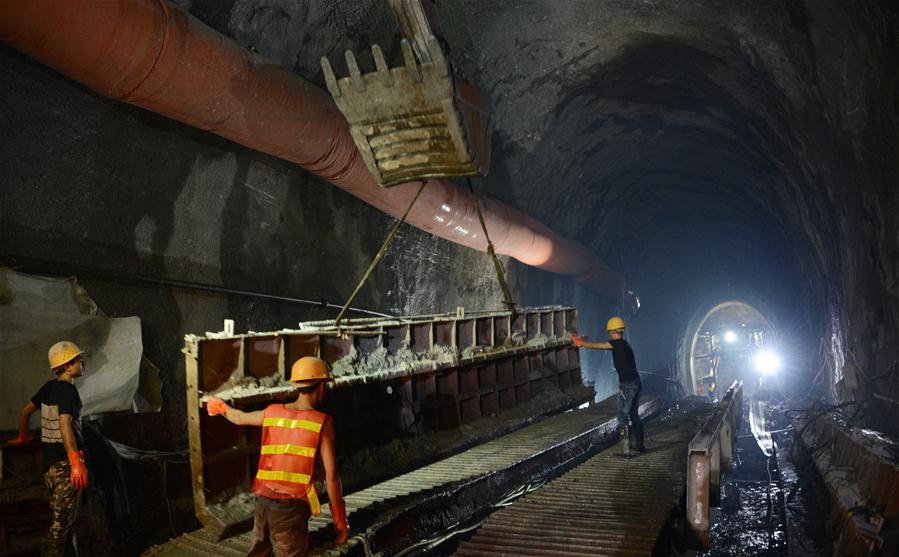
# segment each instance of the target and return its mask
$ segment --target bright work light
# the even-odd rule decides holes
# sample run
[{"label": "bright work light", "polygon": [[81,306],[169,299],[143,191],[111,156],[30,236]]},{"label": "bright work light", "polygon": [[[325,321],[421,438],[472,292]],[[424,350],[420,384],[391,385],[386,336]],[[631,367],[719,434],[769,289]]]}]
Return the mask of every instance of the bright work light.
[{"label": "bright work light", "polygon": [[770,374],[779,370],[781,366],[780,358],[774,353],[768,350],[764,350],[759,352],[753,357],[753,361],[758,371],[764,374]]},{"label": "bright work light", "polygon": [[726,331],[724,335],[724,340],[729,343],[733,343],[736,340],[737,336],[733,331]]}]

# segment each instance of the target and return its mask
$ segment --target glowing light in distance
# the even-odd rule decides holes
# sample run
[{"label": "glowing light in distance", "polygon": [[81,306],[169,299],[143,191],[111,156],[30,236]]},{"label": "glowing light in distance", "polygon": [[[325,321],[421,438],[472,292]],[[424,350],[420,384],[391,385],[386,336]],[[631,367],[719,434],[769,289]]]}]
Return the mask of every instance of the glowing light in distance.
[{"label": "glowing light in distance", "polygon": [[736,341],[737,335],[732,331],[726,331],[724,335],[724,340],[729,343],[732,343]]},{"label": "glowing light in distance", "polygon": [[768,350],[764,350],[755,354],[753,358],[753,362],[759,372],[763,374],[770,374],[779,370],[781,366],[781,361],[778,355]]}]

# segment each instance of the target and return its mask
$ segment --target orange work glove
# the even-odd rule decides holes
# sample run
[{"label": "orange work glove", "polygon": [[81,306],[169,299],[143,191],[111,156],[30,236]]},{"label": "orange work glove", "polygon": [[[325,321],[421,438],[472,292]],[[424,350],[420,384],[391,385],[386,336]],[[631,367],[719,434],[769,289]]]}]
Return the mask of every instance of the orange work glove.
[{"label": "orange work glove", "polygon": [[208,415],[212,416],[221,415],[225,415],[230,408],[224,401],[218,398],[210,396],[207,401],[207,409]]},{"label": "orange work glove", "polygon": [[337,544],[339,545],[344,543],[348,540],[349,529],[344,502],[342,498],[336,501],[330,501],[330,510],[335,531],[337,534]]},{"label": "orange work glove", "polygon": [[33,437],[26,433],[20,433],[17,437],[8,441],[6,445],[10,446],[23,445],[28,443],[32,441]]},{"label": "orange work glove", "polygon": [[73,485],[75,488],[80,490],[86,488],[88,484],[88,475],[83,458],[83,451],[68,451],[68,456],[71,467],[71,473],[70,477]]},{"label": "orange work glove", "polygon": [[583,346],[584,342],[584,338],[576,335],[575,335],[571,337],[573,342],[574,346],[579,348]]}]

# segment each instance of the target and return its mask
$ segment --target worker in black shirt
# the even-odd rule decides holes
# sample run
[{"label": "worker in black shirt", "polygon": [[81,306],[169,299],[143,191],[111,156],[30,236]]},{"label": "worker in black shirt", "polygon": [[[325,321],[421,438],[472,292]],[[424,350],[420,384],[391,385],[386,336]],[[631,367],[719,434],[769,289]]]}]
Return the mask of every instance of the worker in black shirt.
[{"label": "worker in black shirt", "polygon": [[47,382],[22,408],[19,418],[19,435],[6,444],[19,445],[30,442],[32,438],[28,433],[29,416],[40,408],[44,477],[51,509],[51,523],[49,532],[42,545],[41,556],[64,556],[68,536],[74,524],[80,492],[87,486],[88,480],[87,470],[84,464],[83,441],[80,424],[81,398],[72,380],[83,375],[82,351],[72,342],[62,341],[53,345],[48,352],[50,366],[57,378]]},{"label": "worker in black shirt", "polygon": [[578,336],[571,337],[577,348],[612,350],[613,361],[619,380],[619,403],[618,426],[621,439],[622,451],[626,456],[630,456],[633,449],[642,453],[645,449],[643,435],[643,426],[638,413],[640,395],[642,391],[642,385],[636,365],[633,351],[629,344],[624,338],[625,323],[621,318],[616,316],[608,320],[607,329],[611,339],[607,342],[589,342]]}]

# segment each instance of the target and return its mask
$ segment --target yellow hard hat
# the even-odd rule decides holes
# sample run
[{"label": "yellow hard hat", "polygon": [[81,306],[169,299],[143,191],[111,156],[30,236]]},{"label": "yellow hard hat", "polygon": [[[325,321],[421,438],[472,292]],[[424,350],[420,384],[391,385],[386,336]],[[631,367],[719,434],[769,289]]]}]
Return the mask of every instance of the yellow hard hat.
[{"label": "yellow hard hat", "polygon": [[307,356],[301,358],[294,363],[291,370],[290,381],[301,387],[311,386],[319,382],[332,380],[329,370],[328,364],[320,358],[311,356]]},{"label": "yellow hard hat", "polygon": [[73,342],[67,341],[60,341],[53,345],[48,352],[48,358],[51,369],[55,369],[68,363],[83,353]]},{"label": "yellow hard hat", "polygon": [[607,324],[607,331],[621,330],[626,328],[625,323],[623,319],[617,316],[610,318]]}]

